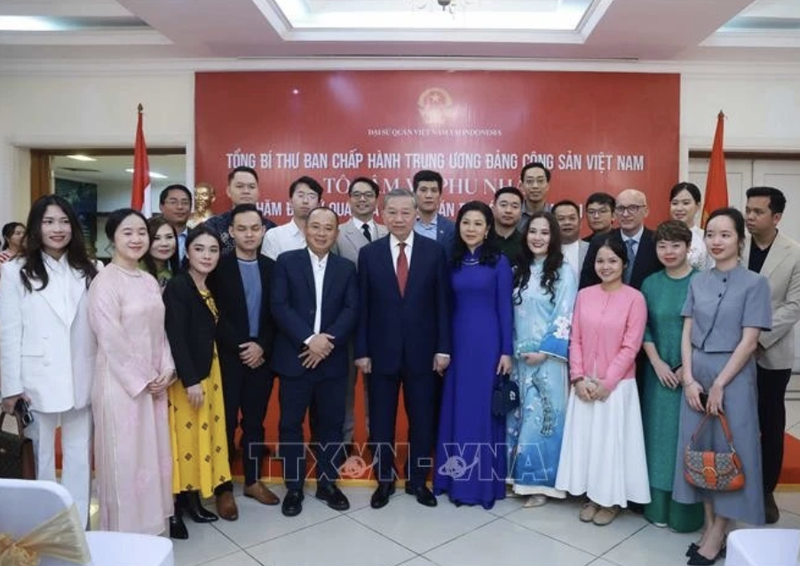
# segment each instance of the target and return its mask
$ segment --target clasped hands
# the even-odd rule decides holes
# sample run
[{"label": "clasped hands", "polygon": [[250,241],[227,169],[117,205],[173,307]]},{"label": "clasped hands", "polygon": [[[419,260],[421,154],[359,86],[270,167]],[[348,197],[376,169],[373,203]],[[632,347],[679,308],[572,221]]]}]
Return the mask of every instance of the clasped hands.
[{"label": "clasped hands", "polygon": [[601,381],[593,378],[585,377],[578,381],[574,385],[576,394],[580,399],[586,402],[597,401],[604,401],[609,397],[610,392]]},{"label": "clasped hands", "polygon": [[148,383],[146,387],[147,392],[154,396],[160,396],[177,378],[176,374],[174,370],[170,370],[161,374],[156,378]]},{"label": "clasped hands", "polygon": [[704,407],[701,396],[704,392],[703,386],[690,375],[684,387],[684,392],[687,403],[691,408],[699,412],[704,412],[716,416],[723,412],[724,386],[719,383],[715,380],[708,392],[707,400]]},{"label": "clasped hands", "polygon": [[301,364],[307,369],[313,369],[317,367],[321,361],[328,357],[335,347],[333,341],[335,337],[327,333],[320,333],[312,336],[310,340],[306,343],[307,349],[303,350],[297,357],[301,359]]}]

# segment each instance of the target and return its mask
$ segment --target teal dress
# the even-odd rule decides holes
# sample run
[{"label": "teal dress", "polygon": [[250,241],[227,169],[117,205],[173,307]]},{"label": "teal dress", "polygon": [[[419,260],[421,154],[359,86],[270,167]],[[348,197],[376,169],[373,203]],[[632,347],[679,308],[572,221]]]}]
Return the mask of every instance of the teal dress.
[{"label": "teal dress", "polygon": [[[681,504],[671,499],[675,471],[682,387],[673,390],[662,385],[648,359],[645,366],[642,402],[644,435],[651,496],[651,503],[644,506],[644,516],[652,523],[663,524],[677,532],[694,532],[704,524],[703,504]],[[664,270],[654,273],[645,280],[641,289],[647,303],[648,317],[644,341],[653,343],[661,359],[673,369],[681,363],[681,338],[684,319],[681,314],[690,281],[697,271],[693,268],[685,277],[674,279],[668,276]]]}]

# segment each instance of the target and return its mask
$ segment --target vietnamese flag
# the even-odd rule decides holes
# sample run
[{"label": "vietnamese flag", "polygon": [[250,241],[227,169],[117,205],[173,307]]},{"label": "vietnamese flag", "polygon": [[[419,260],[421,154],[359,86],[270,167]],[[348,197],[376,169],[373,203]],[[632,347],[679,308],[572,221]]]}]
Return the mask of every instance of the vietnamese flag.
[{"label": "vietnamese flag", "polygon": [[141,211],[148,219],[151,215],[151,184],[149,167],[149,163],[143,130],[143,108],[141,104],[138,105],[138,121],[135,140],[133,174],[132,189],[131,208]]},{"label": "vietnamese flag", "polygon": [[728,206],[728,195],[726,170],[723,143],[725,116],[721,110],[718,115],[718,119],[711,153],[702,212],[701,227],[705,228],[707,218],[714,210]]}]

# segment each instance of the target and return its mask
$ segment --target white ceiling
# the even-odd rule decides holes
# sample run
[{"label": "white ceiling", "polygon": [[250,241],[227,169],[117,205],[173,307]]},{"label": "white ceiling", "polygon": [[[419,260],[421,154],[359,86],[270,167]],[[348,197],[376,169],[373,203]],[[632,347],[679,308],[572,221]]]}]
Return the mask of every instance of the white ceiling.
[{"label": "white ceiling", "polygon": [[[132,174],[125,170],[133,168],[133,155],[128,156],[94,156],[95,161],[78,161],[65,156],[57,156],[52,159],[51,169],[53,176],[102,184],[106,183],[115,184],[132,183]],[[153,179],[153,185],[164,186],[175,183],[184,183],[186,172],[186,155],[149,155],[149,161],[150,171],[166,175],[167,179]]]},{"label": "white ceiling", "polygon": [[800,0],[551,0],[453,0],[455,6],[443,11],[435,0],[0,0],[0,29],[6,16],[37,16],[62,29],[55,31],[0,31],[0,65],[11,63],[22,65],[31,60],[92,61],[115,59],[138,61],[176,59],[194,61],[361,57],[507,58],[522,60],[725,61],[741,63],[768,62],[800,65]]}]

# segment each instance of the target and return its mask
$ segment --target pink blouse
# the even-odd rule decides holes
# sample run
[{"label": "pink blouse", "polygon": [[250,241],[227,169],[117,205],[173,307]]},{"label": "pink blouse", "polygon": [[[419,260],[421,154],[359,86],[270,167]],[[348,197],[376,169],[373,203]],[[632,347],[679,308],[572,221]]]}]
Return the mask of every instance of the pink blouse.
[{"label": "pink blouse", "polygon": [[635,378],[635,359],[641,348],[647,319],[647,311],[645,299],[639,291],[627,285],[613,292],[605,292],[599,284],[583,289],[578,294],[573,315],[571,339],[569,350],[570,379],[575,380],[581,377],[593,377],[601,381],[607,390],[613,391],[620,380]]}]

